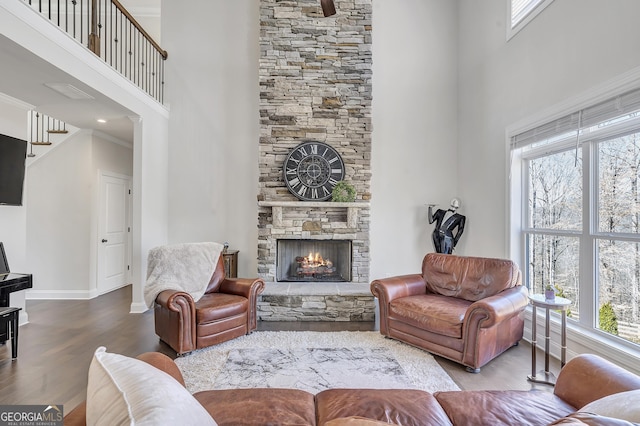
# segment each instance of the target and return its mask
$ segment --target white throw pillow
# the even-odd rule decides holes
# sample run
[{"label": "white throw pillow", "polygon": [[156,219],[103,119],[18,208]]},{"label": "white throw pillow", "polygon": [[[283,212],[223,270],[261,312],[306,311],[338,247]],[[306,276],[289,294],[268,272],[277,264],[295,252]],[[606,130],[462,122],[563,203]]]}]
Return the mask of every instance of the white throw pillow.
[{"label": "white throw pillow", "polygon": [[582,407],[579,411],[592,413],[632,422],[640,422],[640,389],[613,394],[596,400]]},{"label": "white throw pillow", "polygon": [[99,347],[95,353],[89,369],[86,416],[88,425],[176,425],[180,424],[205,425],[217,425],[204,408],[181,384],[168,374],[140,360],[117,354],[107,353],[105,347]]}]

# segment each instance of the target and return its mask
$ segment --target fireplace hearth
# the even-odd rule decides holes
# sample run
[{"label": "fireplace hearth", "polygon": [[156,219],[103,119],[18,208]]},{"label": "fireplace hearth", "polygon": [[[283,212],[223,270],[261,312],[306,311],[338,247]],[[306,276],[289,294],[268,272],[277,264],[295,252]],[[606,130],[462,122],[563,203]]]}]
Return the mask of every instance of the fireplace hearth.
[{"label": "fireplace hearth", "polygon": [[282,239],[277,241],[277,251],[276,280],[288,282],[340,282],[351,281],[351,261],[352,257],[351,240],[292,240]]}]

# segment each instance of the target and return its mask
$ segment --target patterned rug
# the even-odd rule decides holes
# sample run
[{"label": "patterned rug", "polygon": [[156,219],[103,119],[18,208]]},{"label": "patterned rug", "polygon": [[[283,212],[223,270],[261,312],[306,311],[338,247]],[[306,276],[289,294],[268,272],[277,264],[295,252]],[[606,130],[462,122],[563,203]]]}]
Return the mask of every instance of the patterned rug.
[{"label": "patterned rug", "polygon": [[262,387],[296,388],[315,393],[328,388],[393,388],[422,389],[430,392],[450,390],[459,390],[459,388],[429,353],[397,341],[384,338],[379,332],[328,332],[262,331],[212,347],[195,351],[175,359],[185,379],[187,388],[192,392],[211,389]]}]

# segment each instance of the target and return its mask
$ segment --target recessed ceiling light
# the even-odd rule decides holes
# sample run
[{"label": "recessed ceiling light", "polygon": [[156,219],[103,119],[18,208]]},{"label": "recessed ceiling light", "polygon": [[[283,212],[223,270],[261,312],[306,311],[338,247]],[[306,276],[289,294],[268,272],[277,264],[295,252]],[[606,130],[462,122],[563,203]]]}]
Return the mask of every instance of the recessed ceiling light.
[{"label": "recessed ceiling light", "polygon": [[100,123],[105,123],[108,121],[104,119],[97,119],[97,122]]},{"label": "recessed ceiling light", "polygon": [[94,97],[90,95],[70,84],[64,83],[44,83],[44,85],[71,99],[77,100],[86,99],[94,99]]}]

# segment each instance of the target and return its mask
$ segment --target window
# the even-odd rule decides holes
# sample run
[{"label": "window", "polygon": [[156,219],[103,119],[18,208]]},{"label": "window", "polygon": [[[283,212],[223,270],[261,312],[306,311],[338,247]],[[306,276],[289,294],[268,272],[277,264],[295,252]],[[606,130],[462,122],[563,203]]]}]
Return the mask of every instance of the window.
[{"label": "window", "polygon": [[512,168],[512,220],[516,221],[512,235],[512,247],[518,247],[526,285],[532,293],[542,293],[546,285],[554,285],[558,294],[574,301],[567,316],[575,325],[635,350],[640,350],[640,89],[620,95],[511,136]]},{"label": "window", "polygon": [[554,0],[510,0],[507,2],[508,6],[508,13],[510,25],[507,26],[507,41],[511,38],[532,20],[545,8]]}]

